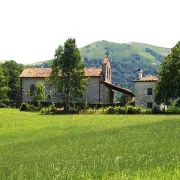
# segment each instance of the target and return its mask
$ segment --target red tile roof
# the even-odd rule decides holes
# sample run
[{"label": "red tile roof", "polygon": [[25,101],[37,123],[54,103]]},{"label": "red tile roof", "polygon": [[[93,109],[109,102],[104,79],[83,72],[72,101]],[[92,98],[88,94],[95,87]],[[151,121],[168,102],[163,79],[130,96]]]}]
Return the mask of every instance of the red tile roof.
[{"label": "red tile roof", "polygon": [[[24,70],[19,77],[21,78],[25,77],[23,78],[31,78],[46,77],[50,77],[52,70],[51,68],[28,68],[24,69]],[[100,76],[101,74],[102,69],[100,68],[86,68],[84,69],[85,71],[85,76]]]},{"label": "red tile roof", "polygon": [[87,68],[83,69],[85,70],[85,76],[100,76],[102,71],[102,68]]},{"label": "red tile roof", "polygon": [[106,86],[112,89],[117,91],[128,95],[132,97],[135,97],[134,93],[131,91],[127,89],[119,87],[119,86],[106,82],[103,82]]},{"label": "red tile roof", "polygon": [[151,82],[156,81],[159,79],[157,77],[150,75],[148,76],[143,77],[140,79],[135,80],[135,82]]}]

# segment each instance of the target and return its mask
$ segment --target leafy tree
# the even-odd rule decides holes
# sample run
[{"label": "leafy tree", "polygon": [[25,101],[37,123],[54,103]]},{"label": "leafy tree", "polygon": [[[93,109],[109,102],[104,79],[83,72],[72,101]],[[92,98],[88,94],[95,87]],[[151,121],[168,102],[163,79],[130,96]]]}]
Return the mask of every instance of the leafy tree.
[{"label": "leafy tree", "polygon": [[159,75],[159,80],[156,85],[155,90],[155,99],[157,103],[167,103],[171,100],[175,100],[179,98],[180,98],[180,42],[179,42],[171,49],[171,53],[165,57],[164,61],[162,62],[161,67],[158,73]]},{"label": "leafy tree", "polygon": [[45,87],[44,82],[40,81],[37,81],[35,85],[34,98],[35,99],[40,103],[43,101],[45,101],[46,97],[45,92]]},{"label": "leafy tree", "polygon": [[125,94],[121,94],[119,103],[120,103],[121,106],[125,106],[127,102],[127,99]]},{"label": "leafy tree", "polygon": [[9,100],[14,101],[19,101],[20,99],[20,83],[19,76],[21,73],[23,69],[23,65],[17,64],[15,61],[11,60],[12,61],[7,61],[2,64],[3,71],[7,81],[8,81],[8,85],[9,89],[7,96],[8,95]]},{"label": "leafy tree", "polygon": [[0,100],[7,100],[8,99],[7,95],[9,88],[8,89],[8,84],[7,79],[6,79],[4,74],[3,71],[2,67],[0,65]]},{"label": "leafy tree", "polygon": [[77,102],[82,96],[85,89],[85,85],[87,80],[84,77],[84,64],[82,63],[80,54],[79,50],[76,45],[76,40],[74,39],[68,38],[62,47],[61,45],[56,49],[55,54],[55,58],[52,63],[52,76],[53,82],[57,90],[61,95],[62,100],[65,112],[68,112],[70,108],[70,104],[73,103]]}]

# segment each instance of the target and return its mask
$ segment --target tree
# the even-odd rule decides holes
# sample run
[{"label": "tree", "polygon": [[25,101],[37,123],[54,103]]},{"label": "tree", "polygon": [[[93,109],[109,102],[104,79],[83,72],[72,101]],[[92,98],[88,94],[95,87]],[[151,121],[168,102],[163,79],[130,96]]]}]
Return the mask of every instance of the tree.
[{"label": "tree", "polygon": [[162,62],[161,67],[158,73],[159,77],[159,79],[155,87],[155,99],[157,103],[166,103],[166,104],[171,100],[178,100],[176,99],[180,98],[180,42],[179,42],[171,49],[171,53],[165,57],[164,61]]},{"label": "tree", "polygon": [[4,74],[3,71],[2,67],[0,65],[0,100],[7,100],[8,99],[7,95],[9,88],[8,89],[8,84],[7,79],[6,79]]},{"label": "tree", "polygon": [[20,99],[20,83],[19,76],[23,69],[23,65],[19,64],[18,65],[15,61],[11,60],[12,61],[7,61],[2,64],[3,71],[6,79],[8,81],[8,85],[9,89],[8,94],[7,94],[10,101],[19,101]]},{"label": "tree", "polygon": [[45,92],[45,87],[44,82],[40,81],[37,81],[35,85],[34,97],[33,98],[39,102],[37,103],[42,103],[40,102],[45,101],[46,97]]},{"label": "tree", "polygon": [[119,103],[121,106],[125,106],[127,103],[127,98],[125,94],[121,94],[119,99]]},{"label": "tree", "polygon": [[61,45],[56,49],[55,54],[55,58],[52,63],[52,77],[53,83],[55,86],[57,90],[61,95],[61,97],[65,112],[69,112],[70,104],[73,103],[78,102],[78,101],[82,96],[85,89],[85,86],[87,79],[84,78],[84,64],[82,63],[80,54],[79,50],[76,45],[76,40],[74,39],[69,38],[64,44],[62,47]]}]

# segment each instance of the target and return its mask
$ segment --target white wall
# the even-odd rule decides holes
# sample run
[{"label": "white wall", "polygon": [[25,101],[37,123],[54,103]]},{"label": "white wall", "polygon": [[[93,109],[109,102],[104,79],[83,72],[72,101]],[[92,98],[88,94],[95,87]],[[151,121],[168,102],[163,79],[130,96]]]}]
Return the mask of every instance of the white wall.
[{"label": "white wall", "polygon": [[155,96],[154,97],[154,93],[153,91],[153,95],[147,95],[147,90],[148,88],[152,88],[153,89],[155,85],[156,82],[149,82],[143,81],[145,82],[135,82],[135,105],[143,108],[147,108],[147,103],[149,102],[153,102],[153,109],[155,106],[159,108],[159,107],[154,100]]}]

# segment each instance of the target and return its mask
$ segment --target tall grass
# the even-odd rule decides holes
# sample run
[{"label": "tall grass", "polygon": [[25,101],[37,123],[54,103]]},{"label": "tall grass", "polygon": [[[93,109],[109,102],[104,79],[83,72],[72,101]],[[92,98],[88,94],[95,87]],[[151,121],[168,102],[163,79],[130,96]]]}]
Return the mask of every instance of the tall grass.
[{"label": "tall grass", "polygon": [[49,116],[40,115],[36,113],[22,112],[10,109],[0,109],[0,179],[180,179],[180,122],[180,116],[162,115],[79,115],[59,115]]}]

